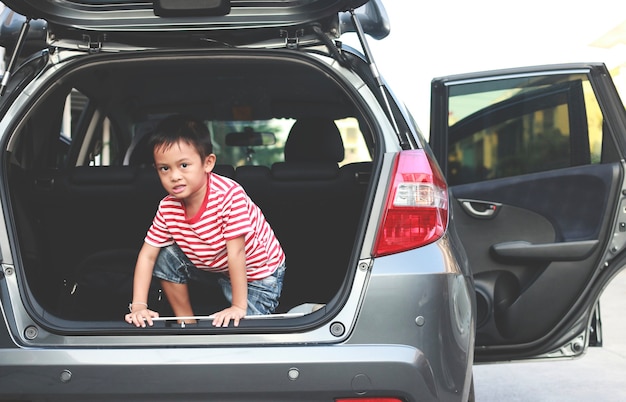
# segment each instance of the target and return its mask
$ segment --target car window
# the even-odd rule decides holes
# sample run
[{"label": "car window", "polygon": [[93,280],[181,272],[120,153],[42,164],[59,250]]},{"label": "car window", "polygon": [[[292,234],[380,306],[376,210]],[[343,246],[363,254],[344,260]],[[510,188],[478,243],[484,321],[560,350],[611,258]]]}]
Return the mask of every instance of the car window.
[{"label": "car window", "polygon": [[79,160],[84,161],[90,166],[116,166],[121,165],[125,149],[125,141],[122,140],[121,136],[109,117],[96,114],[94,119],[89,127],[85,137],[85,144],[87,146],[82,148]]},{"label": "car window", "polygon": [[[214,120],[204,120],[210,133],[218,164],[226,164],[235,167],[246,165],[258,165],[270,167],[274,163],[284,161],[284,147],[291,128],[297,120],[288,118],[275,118],[264,120],[234,120],[230,121]],[[359,127],[357,119],[351,117],[337,120],[335,122],[341,134],[345,150],[345,158],[338,164],[343,165],[348,163],[370,161],[371,157],[364,139]],[[134,125],[129,147],[125,152],[123,164],[136,165],[148,165],[152,163],[152,153],[146,148],[147,139],[157,123],[165,115],[157,115],[149,118]],[[229,135],[243,135],[248,132],[259,133],[272,133],[274,140],[270,143],[246,145],[239,145],[226,141]]]},{"label": "car window", "polygon": [[448,121],[449,128],[447,166],[449,184],[461,184],[507,177],[585,164],[600,163],[603,137],[602,114],[590,84],[584,75],[573,74],[534,81],[530,78],[521,78],[457,85],[450,89]]},{"label": "car window", "polygon": [[[284,161],[284,146],[292,126],[297,121],[294,119],[272,119],[257,121],[207,121],[212,137],[215,152],[219,163],[229,164],[235,167],[245,165],[257,165],[270,166],[274,163]],[[335,122],[340,132],[345,147],[345,158],[338,164],[343,165],[355,162],[372,161],[355,117],[336,120]],[[269,132],[274,134],[275,144],[248,147],[244,146],[230,146],[226,144],[226,136],[230,133],[240,133],[247,129],[257,132]]]},{"label": "car window", "polygon": [[[126,165],[145,166],[152,165],[152,152],[147,147],[148,138],[160,120],[169,113],[150,113],[140,116],[130,116],[119,109],[109,108],[76,88],[71,88],[63,96],[62,100],[52,100],[44,107],[52,113],[56,111],[60,125],[57,133],[59,146],[54,148],[55,156],[50,158],[54,163],[56,169],[63,169],[70,166],[122,166]],[[217,157],[217,163],[237,167],[245,165],[257,165],[271,167],[274,163],[284,161],[284,146],[290,131],[297,119],[291,118],[273,118],[254,120],[244,118],[236,120],[203,120],[211,134],[214,151]],[[344,149],[344,159],[339,162],[340,166],[357,162],[372,162],[371,153],[355,116],[334,119],[343,141]],[[266,143],[256,143],[244,145],[226,141],[229,135],[242,135],[248,132],[271,134],[273,141]]]},{"label": "car window", "polygon": [[[127,165],[146,166],[152,164],[152,153],[147,148],[148,138],[158,122],[168,114],[149,114],[138,120],[133,120],[130,116],[107,112],[105,108],[92,101],[78,89],[72,88],[61,101],[50,101],[49,104],[57,104],[60,108],[50,107],[51,113],[58,109],[56,118],[60,123],[56,146],[47,149],[50,168],[63,169],[69,166],[122,166]],[[284,161],[284,146],[290,131],[297,119],[289,118],[272,118],[264,120],[203,120],[210,132],[218,164],[224,164],[236,167],[246,165],[258,165],[270,167],[274,163]],[[345,150],[345,158],[339,162],[340,166],[356,162],[368,162],[372,160],[370,152],[356,118],[347,117],[334,120],[341,135]],[[275,140],[270,143],[242,146],[227,143],[227,135],[245,134],[246,130],[261,133],[271,133]]]},{"label": "car window", "polygon": [[84,165],[91,166],[106,166],[121,165],[123,156],[128,146],[123,134],[112,122],[113,120],[102,110],[90,104],[88,97],[76,88],[72,88],[65,98],[63,107],[59,137],[55,158],[56,168],[61,169],[67,166],[71,157],[72,143],[75,142],[75,149],[78,154],[75,165],[80,166]]}]

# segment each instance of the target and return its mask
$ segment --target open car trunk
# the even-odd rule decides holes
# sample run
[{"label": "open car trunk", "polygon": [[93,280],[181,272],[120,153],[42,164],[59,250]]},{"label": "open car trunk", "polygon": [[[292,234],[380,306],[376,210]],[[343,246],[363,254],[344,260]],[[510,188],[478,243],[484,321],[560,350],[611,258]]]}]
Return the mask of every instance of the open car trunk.
[{"label": "open car trunk", "polygon": [[[149,54],[131,58],[118,55],[96,55],[57,76],[49,72],[44,96],[37,96],[10,139],[4,159],[14,222],[23,269],[27,303],[46,327],[59,330],[126,327],[123,318],[132,295],[132,278],[136,257],[164,191],[160,183],[145,141],[157,120],[171,113],[188,113],[206,122],[212,133],[218,164],[213,172],[236,179],[267,217],[287,255],[287,271],[277,313],[317,310],[320,317],[329,303],[342,301],[342,290],[349,290],[356,263],[360,219],[363,213],[374,153],[372,131],[350,93],[349,87],[333,75],[329,68],[297,54],[289,58],[268,52],[238,50],[207,53]],[[226,303],[219,288],[191,284],[194,313],[208,316]],[[229,145],[224,138],[253,130],[275,133],[274,145],[245,144]],[[158,283],[153,282],[150,305],[164,316],[172,314]],[[285,150],[286,140],[292,144]]]}]

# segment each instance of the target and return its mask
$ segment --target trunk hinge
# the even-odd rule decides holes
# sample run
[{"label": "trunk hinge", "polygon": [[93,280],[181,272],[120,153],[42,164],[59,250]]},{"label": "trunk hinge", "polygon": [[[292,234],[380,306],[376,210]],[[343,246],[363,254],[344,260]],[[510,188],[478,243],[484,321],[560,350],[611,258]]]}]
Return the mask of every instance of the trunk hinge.
[{"label": "trunk hinge", "polygon": [[297,49],[299,44],[299,39],[304,33],[303,29],[298,29],[293,32],[293,36],[288,30],[281,29],[280,32],[280,36],[285,38],[285,44],[286,48],[291,49]]},{"label": "trunk hinge", "polygon": [[0,96],[3,96],[5,92],[10,78],[12,73],[16,66],[17,60],[21,52],[22,48],[27,36],[30,26],[31,18],[26,18],[25,22],[23,23],[17,40],[16,45],[12,54],[8,65],[2,77],[2,80],[0,84]]},{"label": "trunk hinge", "polygon": [[89,53],[99,53],[103,46],[103,44],[106,40],[106,34],[99,34],[96,39],[97,40],[92,40],[91,35],[83,34],[83,40],[86,44],[86,46],[81,48],[87,49]]},{"label": "trunk hinge", "polygon": [[359,21],[354,9],[350,9],[350,14],[359,40],[365,56],[366,60],[375,79],[385,104],[387,114],[397,136],[402,149],[409,149],[410,145],[406,133],[401,133],[393,114],[390,101],[387,95],[387,88],[382,80],[368,44],[362,26]]}]

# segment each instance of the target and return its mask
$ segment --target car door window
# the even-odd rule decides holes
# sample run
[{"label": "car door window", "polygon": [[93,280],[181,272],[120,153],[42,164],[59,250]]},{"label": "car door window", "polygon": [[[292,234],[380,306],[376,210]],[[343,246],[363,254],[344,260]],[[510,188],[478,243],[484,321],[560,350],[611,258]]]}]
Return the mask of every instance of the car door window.
[{"label": "car door window", "polygon": [[560,76],[534,81],[528,78],[481,82],[455,86],[450,89],[448,121],[449,128],[447,166],[449,184],[455,185],[475,182],[600,162],[602,146],[602,115],[589,82],[584,75],[571,75],[566,77]]}]

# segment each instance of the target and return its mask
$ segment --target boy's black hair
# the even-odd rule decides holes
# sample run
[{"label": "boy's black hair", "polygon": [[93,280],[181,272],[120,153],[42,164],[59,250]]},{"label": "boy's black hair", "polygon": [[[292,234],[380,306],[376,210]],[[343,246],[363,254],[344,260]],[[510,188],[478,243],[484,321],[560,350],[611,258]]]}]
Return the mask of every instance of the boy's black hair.
[{"label": "boy's black hair", "polygon": [[202,122],[188,115],[177,114],[166,117],[159,122],[150,138],[149,146],[153,153],[157,147],[164,147],[167,149],[180,141],[183,141],[196,149],[203,160],[209,155],[213,153],[213,147],[210,134],[206,125]]}]

